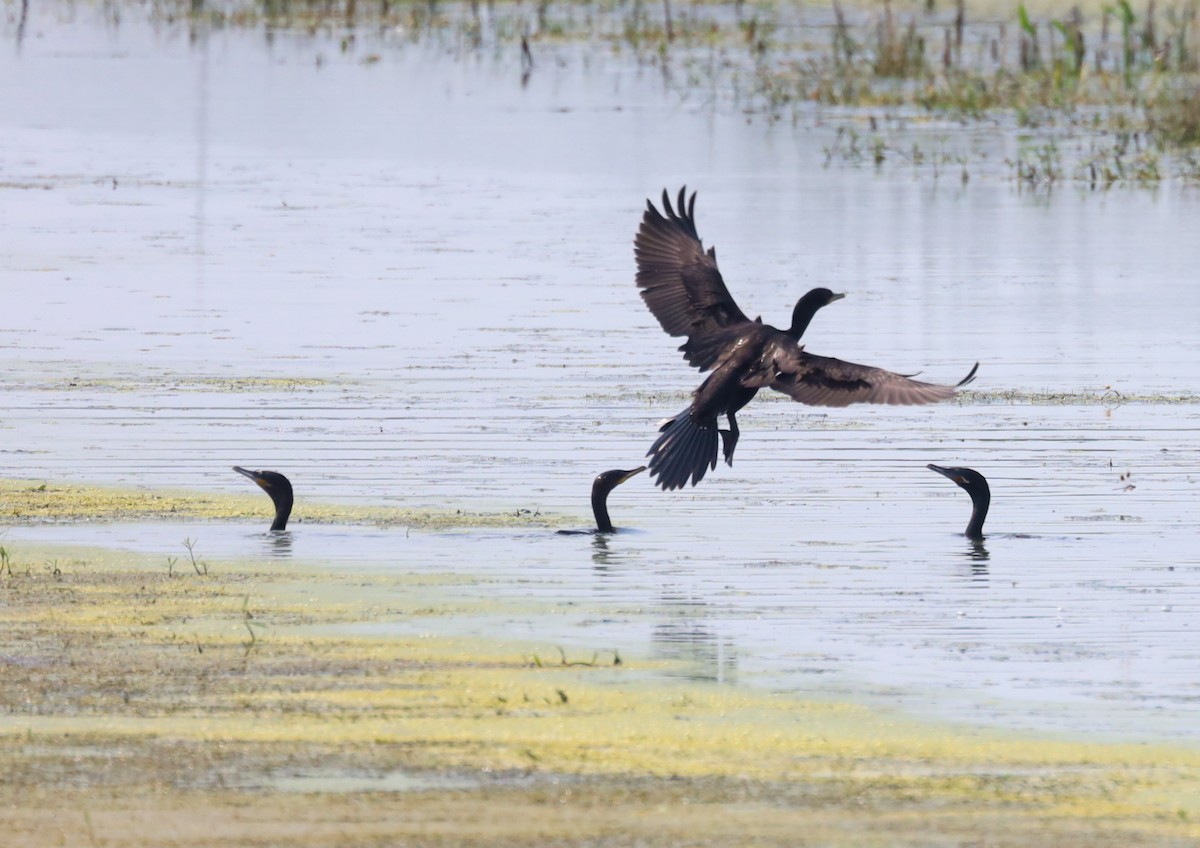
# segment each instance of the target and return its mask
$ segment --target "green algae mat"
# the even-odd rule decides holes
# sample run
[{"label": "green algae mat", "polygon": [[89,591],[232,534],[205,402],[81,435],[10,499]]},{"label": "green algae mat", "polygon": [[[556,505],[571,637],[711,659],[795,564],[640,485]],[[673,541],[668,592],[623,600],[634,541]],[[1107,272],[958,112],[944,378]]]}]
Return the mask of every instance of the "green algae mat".
[{"label": "green algae mat", "polygon": [[747,845],[1195,845],[1200,838],[1200,751],[1179,747],[1081,742],[926,722],[849,703],[810,702],[750,689],[687,682],[670,676],[671,667],[606,652],[573,655],[550,644],[410,636],[360,636],[351,624],[463,612],[453,597],[454,576],[351,574],[310,566],[214,561],[204,574],[121,552],[9,545],[0,577],[0,766],[0,823],[9,846],[84,845]]}]

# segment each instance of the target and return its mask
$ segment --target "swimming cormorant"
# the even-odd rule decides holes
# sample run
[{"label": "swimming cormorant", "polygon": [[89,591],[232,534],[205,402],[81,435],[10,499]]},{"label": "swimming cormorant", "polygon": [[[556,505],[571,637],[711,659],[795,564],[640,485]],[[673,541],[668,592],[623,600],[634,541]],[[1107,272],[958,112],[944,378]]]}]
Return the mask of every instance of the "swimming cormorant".
[{"label": "swimming cormorant", "polygon": [[[878,368],[810,354],[798,342],[814,312],[837,296],[822,302],[811,292],[795,305],[791,326],[785,331],[748,318],[733,300],[718,269],[715,249],[704,250],[694,222],[695,192],[689,199],[681,188],[675,210],[664,190],[661,214],[650,201],[635,239],[638,287],[648,307],[669,335],[688,337],[680,348],[690,365],[712,373],[695,392],[691,406],[659,427],[661,434],[648,452],[650,472],[665,490],[698,483],[709,468],[716,467],[718,432],[722,435],[725,459],[730,465],[739,435],[735,414],[762,388],[771,387],[804,404],[838,407],[860,402],[908,405],[929,403],[953,397],[955,390],[973,380],[979,363],[955,386],[934,385]],[[718,430],[719,414],[727,415],[729,431]]]},{"label": "swimming cormorant", "polygon": [[256,471],[234,466],[232,470],[251,479],[265,491],[271,498],[276,508],[275,518],[270,528],[271,531],[281,531],[285,530],[293,505],[293,489],[287,477],[277,472],[268,470]]},{"label": "swimming cormorant", "polygon": [[967,491],[973,502],[973,511],[964,535],[973,540],[978,541],[984,538],[982,530],[990,504],[990,488],[985,477],[973,469],[958,467],[943,467],[928,463],[927,468],[945,476]]},{"label": "swimming cormorant", "polygon": [[603,472],[596,477],[593,483],[591,500],[597,529],[584,531],[574,530],[559,530],[558,533],[564,535],[573,535],[603,533],[613,533],[616,529],[611,522],[607,509],[607,497],[612,490],[629,479],[646,470],[646,466],[641,466],[632,470],[622,470],[616,469]]}]

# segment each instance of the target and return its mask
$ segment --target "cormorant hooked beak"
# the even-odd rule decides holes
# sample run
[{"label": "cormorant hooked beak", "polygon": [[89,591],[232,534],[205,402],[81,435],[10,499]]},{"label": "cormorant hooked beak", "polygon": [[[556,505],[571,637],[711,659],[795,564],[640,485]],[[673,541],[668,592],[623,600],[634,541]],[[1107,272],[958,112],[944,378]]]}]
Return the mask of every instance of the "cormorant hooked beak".
[{"label": "cormorant hooked beak", "polygon": [[646,466],[639,466],[638,468],[625,472],[614,481],[612,488],[625,482],[635,476],[646,470]]},{"label": "cormorant hooked beak", "polygon": [[928,464],[927,468],[941,474],[954,482],[960,486],[967,486],[966,478],[960,474],[957,469],[938,466],[934,464]]},{"label": "cormorant hooked beak", "polygon": [[250,470],[239,466],[234,466],[232,470],[247,477],[266,491],[269,487],[269,482],[257,471]]}]

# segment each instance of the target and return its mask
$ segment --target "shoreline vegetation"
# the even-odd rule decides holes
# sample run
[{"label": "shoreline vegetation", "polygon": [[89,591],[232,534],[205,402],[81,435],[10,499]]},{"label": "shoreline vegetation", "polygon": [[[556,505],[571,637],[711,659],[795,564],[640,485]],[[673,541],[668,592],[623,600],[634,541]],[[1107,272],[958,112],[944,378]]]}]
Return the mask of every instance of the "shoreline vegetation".
[{"label": "shoreline vegetation", "polygon": [[200,0],[156,0],[148,13],[159,23],[191,26],[193,35],[213,28],[250,27],[333,36],[341,51],[370,66],[390,47],[430,42],[460,55],[492,54],[520,63],[525,81],[536,72],[539,59],[579,44],[601,54],[633,55],[639,63],[660,68],[680,97],[743,113],[751,120],[837,126],[837,140],[826,148],[827,164],[912,166],[938,178],[944,173],[965,182],[985,163],[965,145],[915,136],[914,128],[948,121],[944,136],[981,127],[1016,137],[1000,171],[1022,187],[1039,188],[1070,183],[1098,190],[1116,185],[1153,186],[1165,180],[1200,181],[1200,0],[1159,0],[1070,3],[1005,3],[938,0],[911,2],[804,4],[638,0],[583,2],[441,2],[437,0],[267,0],[219,6]]},{"label": "shoreline vegetation", "polygon": [[294,562],[206,561],[204,568],[170,567],[158,556],[20,543],[9,544],[0,573],[0,663],[6,684],[0,692],[0,820],[8,846],[83,845],[277,846],[390,845],[403,838],[422,845],[795,845],[799,839],[827,845],[952,846],[983,839],[991,846],[1183,846],[1200,839],[1200,752],[1185,745],[1091,742],[923,721],[875,708],[687,680],[665,663],[619,653],[612,646],[564,647],[546,643],[433,637],[437,618],[503,614],[505,605],[456,593],[454,576],[343,572]]}]

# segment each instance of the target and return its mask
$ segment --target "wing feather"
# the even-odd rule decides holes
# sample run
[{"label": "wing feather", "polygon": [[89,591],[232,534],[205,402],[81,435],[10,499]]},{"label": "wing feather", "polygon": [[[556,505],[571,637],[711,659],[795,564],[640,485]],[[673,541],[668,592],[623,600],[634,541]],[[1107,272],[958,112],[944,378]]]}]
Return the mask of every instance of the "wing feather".
[{"label": "wing feather", "polygon": [[810,354],[798,347],[793,351],[777,350],[774,356],[775,375],[770,387],[803,404],[830,407],[842,407],[857,403],[868,403],[898,405],[921,405],[948,399],[954,396],[957,390],[974,380],[978,363],[962,381],[952,386],[928,383],[883,369]]},{"label": "wing feather", "polygon": [[695,192],[688,199],[685,188],[680,190],[674,209],[666,191],[662,192],[662,213],[649,200],[635,242],[635,256],[638,268],[636,280],[644,301],[666,332],[673,336],[686,336],[690,340],[681,349],[690,363],[703,369],[713,365],[711,346],[703,342],[717,331],[748,320],[731,296],[718,269],[715,250],[705,250],[696,230],[694,215]]}]

